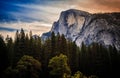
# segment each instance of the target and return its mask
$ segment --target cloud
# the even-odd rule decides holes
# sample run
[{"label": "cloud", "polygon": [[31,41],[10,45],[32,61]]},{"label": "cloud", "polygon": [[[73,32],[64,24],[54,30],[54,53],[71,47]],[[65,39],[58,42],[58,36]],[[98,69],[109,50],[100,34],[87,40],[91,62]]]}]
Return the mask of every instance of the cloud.
[{"label": "cloud", "polygon": [[[59,15],[61,12],[61,11],[69,9],[67,6],[68,6],[68,4],[64,5],[60,5],[63,3],[51,3],[48,5],[47,6],[47,2],[46,5],[42,5],[32,4],[16,4],[20,7],[23,7],[29,9],[33,9],[28,11],[25,10],[21,12],[23,12],[22,16],[25,17],[27,17],[42,21],[51,23],[51,25],[54,21],[58,20],[59,16]],[[20,13],[15,14],[14,12],[13,15],[15,15],[19,16],[21,15],[17,15]]]},{"label": "cloud", "polygon": [[120,7],[119,3],[120,5],[120,0],[82,0],[84,1],[78,0],[77,5],[75,2],[74,4],[78,6],[75,8],[80,9],[93,13],[102,12],[120,12]]},{"label": "cloud", "polygon": [[[114,12],[115,11],[120,12],[120,0],[98,0],[100,1],[96,0],[93,0],[95,5],[95,2],[97,7],[99,7],[101,10],[106,11],[104,10]],[[100,8],[100,7],[101,7],[102,8]]]},{"label": "cloud", "polygon": [[18,21],[20,22],[16,22],[4,23],[0,23],[0,34],[2,34],[5,38],[8,34],[9,36],[14,38],[16,30],[20,30],[22,27],[25,31],[25,33],[29,33],[29,31],[32,31],[34,36],[34,34],[41,35],[42,35],[42,33],[50,31],[51,27],[51,24],[47,24],[43,22],[36,22],[38,21],[34,22],[24,22]]},{"label": "cloud", "polygon": [[101,5],[111,7],[116,8],[120,8],[120,0],[98,0],[100,1],[96,0],[92,0],[99,5]]},{"label": "cloud", "polygon": [[16,29],[12,28],[0,27],[0,30],[3,31],[12,31],[10,32],[15,31],[16,31]]}]

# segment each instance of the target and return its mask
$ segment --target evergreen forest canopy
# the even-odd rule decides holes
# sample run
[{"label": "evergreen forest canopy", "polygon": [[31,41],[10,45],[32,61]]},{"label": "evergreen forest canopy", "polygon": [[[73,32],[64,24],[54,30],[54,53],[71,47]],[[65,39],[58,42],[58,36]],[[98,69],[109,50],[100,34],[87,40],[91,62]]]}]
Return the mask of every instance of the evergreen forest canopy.
[{"label": "evergreen forest canopy", "polygon": [[13,40],[11,37],[7,36],[8,37],[4,40],[1,34],[0,37],[0,78],[108,78],[120,77],[118,72],[120,68],[120,51],[116,51],[118,50],[114,47],[110,46],[107,48],[97,43],[93,43],[87,47],[83,42],[81,48],[77,47],[75,43],[66,39],[65,39],[64,35],[60,35],[59,32],[56,36],[52,31],[51,37],[45,40],[46,41],[41,41],[41,38],[38,36],[33,37],[31,30],[29,34],[26,33],[25,34],[23,29],[20,30],[22,31],[16,31],[16,33],[14,41]]}]

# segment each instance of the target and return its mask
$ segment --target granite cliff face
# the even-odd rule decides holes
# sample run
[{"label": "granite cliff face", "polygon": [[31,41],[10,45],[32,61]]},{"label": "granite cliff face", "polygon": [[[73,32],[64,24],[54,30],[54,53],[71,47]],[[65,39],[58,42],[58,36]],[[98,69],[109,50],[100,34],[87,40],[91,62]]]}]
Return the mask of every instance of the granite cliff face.
[{"label": "granite cliff face", "polygon": [[102,44],[106,46],[110,45],[115,46],[119,51],[120,49],[120,13],[113,13],[91,14],[87,12],[82,11],[73,9],[72,9],[65,11],[61,12],[61,13],[60,17],[58,21],[53,23],[53,25],[51,29],[52,30],[47,33],[45,33],[42,35],[42,39],[46,39],[46,38],[50,37],[51,33],[51,32],[55,32],[56,35],[59,31],[60,34],[64,34],[66,38],[76,42],[77,45],[80,46],[81,46],[82,41],[83,42],[87,45],[91,44],[92,42],[96,42]]}]

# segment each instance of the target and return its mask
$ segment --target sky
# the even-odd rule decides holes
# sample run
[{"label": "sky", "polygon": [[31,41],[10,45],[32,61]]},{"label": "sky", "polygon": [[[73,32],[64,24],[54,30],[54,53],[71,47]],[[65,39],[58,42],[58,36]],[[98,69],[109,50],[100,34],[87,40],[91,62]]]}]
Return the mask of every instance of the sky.
[{"label": "sky", "polygon": [[14,37],[16,30],[20,30],[22,28],[24,29],[26,33],[29,33],[30,29],[33,33],[34,36],[34,34],[38,35],[42,35],[42,33],[50,31],[50,30],[52,26],[53,22],[57,21],[61,12],[69,9],[76,9],[86,11],[92,13],[97,13],[114,12],[120,12],[120,0],[0,0],[0,34],[2,34],[5,38],[8,34],[10,37]]}]

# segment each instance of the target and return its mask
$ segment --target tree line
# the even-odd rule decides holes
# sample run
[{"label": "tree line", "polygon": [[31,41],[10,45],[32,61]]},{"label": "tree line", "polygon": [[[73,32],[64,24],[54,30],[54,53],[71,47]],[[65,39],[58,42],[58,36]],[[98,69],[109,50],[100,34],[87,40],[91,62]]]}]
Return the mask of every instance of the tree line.
[{"label": "tree line", "polygon": [[120,69],[120,52],[114,47],[116,46],[110,46],[106,48],[106,47],[100,44],[96,43],[91,43],[93,44],[86,46],[83,42],[80,48],[73,42],[69,40],[66,39],[64,35],[60,35],[59,32],[56,36],[54,32],[51,33],[51,37],[48,38],[44,41],[43,42],[39,36],[33,36],[31,30],[29,34],[25,33],[23,29],[20,30],[22,31],[16,31],[15,39],[13,40],[11,37],[7,36],[5,40],[3,38],[1,34],[0,37],[0,74],[1,78],[48,78],[95,78],[105,78],[119,76],[119,72],[116,71]]}]

